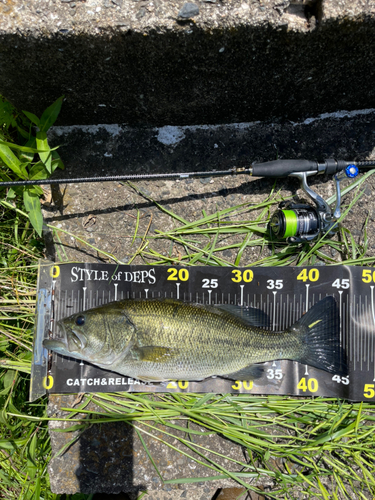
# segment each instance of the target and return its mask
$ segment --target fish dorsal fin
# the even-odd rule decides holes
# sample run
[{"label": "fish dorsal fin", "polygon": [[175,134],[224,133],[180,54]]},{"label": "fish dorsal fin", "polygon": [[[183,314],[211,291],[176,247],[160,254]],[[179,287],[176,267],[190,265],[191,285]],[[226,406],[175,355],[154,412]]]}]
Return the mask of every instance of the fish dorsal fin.
[{"label": "fish dorsal fin", "polygon": [[230,314],[240,319],[245,323],[251,326],[266,328],[271,327],[271,321],[268,315],[261,310],[256,308],[239,306],[230,304],[208,305],[197,303],[191,303],[187,302],[185,303],[179,300],[170,298],[164,298],[162,299],[149,299],[156,301],[177,306],[183,304],[201,308],[208,311],[217,312],[218,309],[222,311]]},{"label": "fish dorsal fin", "polygon": [[264,367],[260,364],[251,364],[236,372],[231,373],[226,375],[221,375],[222,378],[233,380],[253,380],[261,378],[264,372]]},{"label": "fish dorsal fin", "polygon": [[261,327],[265,328],[270,327],[271,321],[268,315],[259,309],[256,308],[239,306],[227,304],[220,305],[215,305],[214,307],[235,316],[243,321],[249,325],[257,327]]},{"label": "fish dorsal fin", "polygon": [[165,363],[169,362],[173,358],[179,355],[180,353],[179,349],[159,346],[134,346],[130,352],[132,358],[138,361]]}]

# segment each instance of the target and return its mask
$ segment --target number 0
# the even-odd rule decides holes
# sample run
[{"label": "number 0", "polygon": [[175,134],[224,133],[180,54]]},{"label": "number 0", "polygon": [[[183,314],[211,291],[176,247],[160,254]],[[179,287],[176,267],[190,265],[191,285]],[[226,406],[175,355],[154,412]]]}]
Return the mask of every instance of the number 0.
[{"label": "number 0", "polygon": [[251,282],[253,279],[253,271],[249,269],[248,269],[243,272],[243,281],[247,282]]},{"label": "number 0", "polygon": [[51,375],[47,375],[49,376],[44,377],[42,383],[43,387],[48,390],[52,388],[54,384],[54,380],[52,376]]},{"label": "number 0", "polygon": [[314,378],[310,378],[308,381],[307,386],[309,391],[314,393],[315,392],[318,390],[318,381]]},{"label": "number 0", "polygon": [[314,268],[315,269],[310,269],[308,276],[309,276],[309,280],[313,282],[317,281],[319,278],[319,272],[318,270]]},{"label": "number 0", "polygon": [[183,268],[179,270],[178,275],[179,279],[182,281],[187,281],[189,278],[189,273],[187,269]]},{"label": "number 0", "polygon": [[57,278],[60,274],[60,267],[57,265],[53,266],[52,266],[50,270],[50,274],[52,278]]}]

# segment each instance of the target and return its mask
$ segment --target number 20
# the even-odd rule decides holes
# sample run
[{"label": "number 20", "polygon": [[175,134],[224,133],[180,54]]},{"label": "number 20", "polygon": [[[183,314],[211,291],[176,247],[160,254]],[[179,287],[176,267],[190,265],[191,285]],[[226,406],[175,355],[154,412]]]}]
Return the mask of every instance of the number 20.
[{"label": "number 20", "polygon": [[170,268],[166,271],[171,274],[168,276],[167,280],[171,280],[176,281],[179,279],[181,281],[187,281],[189,278],[189,271],[185,268],[179,268],[181,269],[174,268]]}]

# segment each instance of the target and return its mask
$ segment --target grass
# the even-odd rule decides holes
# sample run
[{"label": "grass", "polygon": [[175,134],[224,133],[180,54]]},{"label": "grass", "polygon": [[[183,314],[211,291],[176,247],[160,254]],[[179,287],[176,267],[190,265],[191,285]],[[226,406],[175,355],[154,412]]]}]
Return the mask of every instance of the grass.
[{"label": "grass", "polygon": [[[149,236],[147,230],[138,249],[131,257],[130,263],[139,255],[144,263],[163,264],[230,266],[249,265],[243,260],[244,250],[251,248],[257,251],[256,258],[251,260],[251,266],[262,266],[313,265],[317,262],[329,265],[345,264],[360,265],[371,265],[375,259],[367,254],[367,236],[366,232],[367,220],[363,232],[363,243],[358,243],[347,229],[342,224],[347,214],[351,212],[356,203],[363,194],[361,187],[375,170],[371,170],[343,190],[344,195],[355,189],[354,197],[348,205],[342,207],[342,214],[337,223],[336,236],[326,234],[313,244],[288,245],[286,242],[274,241],[268,236],[267,223],[271,213],[275,210],[282,199],[279,193],[272,192],[264,202],[256,205],[249,202],[222,210],[209,215],[204,213],[202,217],[190,223],[164,207],[144,193],[135,185],[128,183],[136,192],[154,204],[177,223],[177,227],[167,232],[157,231],[157,236]],[[159,240],[168,240],[182,249],[178,256],[173,256],[171,252],[168,256],[163,255],[152,247]],[[225,236],[234,234],[241,239],[232,245],[220,244],[220,240],[225,241]],[[229,248],[237,253],[233,262],[223,258],[222,253]],[[270,246],[272,250],[269,255],[265,255],[264,249]],[[335,202],[335,195],[329,199],[330,204]],[[333,258],[331,251],[339,257]]]},{"label": "grass", "polygon": [[[28,397],[31,367],[36,292],[37,265],[39,258],[43,258],[43,243],[32,228],[28,219],[14,209],[0,205],[0,394],[0,497],[9,500],[54,500],[61,497],[51,492],[47,467],[52,455],[46,420],[46,409],[47,399],[43,398],[33,403],[28,403]],[[71,498],[78,500],[87,496],[68,496],[67,500]]]},{"label": "grass", "polygon": [[[179,479],[165,480],[166,484],[181,484],[230,478],[247,489],[261,493],[258,486],[262,480],[273,487],[266,488],[268,498],[320,498],[324,499],[371,498],[375,496],[375,439],[373,429],[375,407],[370,403],[356,403],[324,398],[259,397],[240,394],[128,394],[86,394],[76,408],[66,408],[68,419],[81,430],[88,426],[118,421],[125,422],[134,429],[158,475],[164,478],[147,446],[145,437],[155,439],[163,446],[173,449],[207,468],[207,477],[186,476],[182,470]],[[0,201],[0,499],[63,499],[51,492],[47,468],[52,454],[47,430],[46,397],[29,404],[28,397],[36,290],[37,261],[43,257],[43,243],[35,234],[21,205],[17,207]],[[236,266],[249,264],[245,253],[251,249],[256,257],[254,266],[306,265],[319,262],[327,264],[374,265],[375,257],[368,255],[365,226],[363,242],[358,242],[344,226],[334,238],[324,237],[312,245],[292,246],[269,241],[266,231],[267,220],[279,201],[280,195],[274,192],[262,204],[255,206],[247,203],[210,214],[205,214],[190,223],[157,203],[157,208],[176,222],[173,230],[149,234],[150,223],[142,231],[138,213],[135,233],[129,237],[134,249],[128,260],[156,264],[182,263],[188,265]],[[241,446],[244,452],[242,460],[225,457],[203,444],[200,438],[207,435],[219,435]],[[352,189],[356,189],[352,202],[344,208],[341,223],[360,196],[364,175]],[[171,250],[166,256],[157,250],[159,240],[180,248],[177,255]],[[91,497],[79,494],[64,496],[64,500],[82,500]],[[230,261],[222,255],[226,249],[235,250],[235,257]],[[230,245],[225,243],[226,235],[235,234],[238,239]],[[107,260],[119,262],[115,257],[95,248]],[[58,242],[63,230],[50,226]],[[60,260],[66,261],[63,244],[58,245]],[[81,243],[93,249],[91,245],[80,238]],[[338,256],[334,259],[331,250]]]},{"label": "grass", "polygon": [[[252,481],[264,477],[273,479],[278,486],[266,495],[270,498],[295,498],[289,489],[319,496],[326,489],[321,480],[335,478],[336,486],[329,488],[329,498],[334,498],[339,490],[344,498],[351,498],[347,494],[349,489],[355,490],[358,496],[362,492],[374,491],[373,466],[374,439],[373,434],[374,406],[368,403],[351,404],[327,398],[307,399],[297,399],[273,396],[269,397],[251,397],[244,395],[233,395],[167,394],[161,395],[131,394],[125,395],[118,394],[98,394],[87,396],[80,408],[66,408],[74,422],[79,412],[90,415],[90,424],[119,421],[125,421],[135,429],[141,439],[142,434],[151,436],[162,444],[171,448],[208,467],[212,475],[207,478],[187,477],[166,481],[166,484],[187,483],[231,477],[247,489],[261,493]],[[217,434],[244,447],[244,461],[232,459],[199,444],[199,436]],[[89,401],[101,408],[101,414],[85,409]],[[169,438],[179,442],[179,446],[172,444]],[[153,462],[158,474],[162,475]],[[225,458],[226,468],[222,465]]]}]

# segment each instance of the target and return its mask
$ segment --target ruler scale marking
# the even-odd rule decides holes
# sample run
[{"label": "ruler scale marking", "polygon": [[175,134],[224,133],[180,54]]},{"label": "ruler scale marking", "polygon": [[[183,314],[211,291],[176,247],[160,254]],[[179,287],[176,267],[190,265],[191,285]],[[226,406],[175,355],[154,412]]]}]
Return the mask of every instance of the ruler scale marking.
[{"label": "ruler scale marking", "polygon": [[[212,305],[223,303],[238,305],[242,307],[257,307],[262,310],[271,318],[273,330],[283,331],[296,322],[325,296],[332,295],[337,296],[340,319],[339,330],[340,342],[347,352],[351,373],[358,374],[363,373],[363,380],[356,382],[363,394],[363,384],[368,382],[368,374],[375,382],[374,349],[374,336],[373,329],[375,322],[374,286],[369,286],[359,281],[358,288],[346,290],[331,289],[329,284],[338,280],[342,286],[342,277],[336,278],[338,269],[327,269],[327,280],[308,283],[286,279],[291,275],[288,269],[280,269],[280,280],[283,284],[283,290],[273,290],[267,283],[268,278],[274,275],[274,270],[267,268],[254,270],[254,279],[251,285],[240,284],[229,275],[223,274],[223,269],[196,267],[189,268],[189,283],[165,282],[165,289],[154,285],[155,281],[148,286],[135,279],[130,283],[119,281],[106,288],[106,283],[101,283],[99,288],[90,279],[90,274],[81,286],[72,285],[55,291],[56,306],[54,313],[55,322],[50,324],[55,336],[62,336],[55,326],[57,320],[72,314],[127,297],[148,299],[163,296],[184,300],[195,295],[197,303]],[[316,394],[324,395],[323,386],[324,381],[335,391],[332,375],[314,368],[310,375],[319,381],[319,389]],[[198,271],[203,269],[212,274],[204,275],[219,283],[216,290],[209,289],[197,292],[200,282]],[[262,394],[266,383],[268,390],[277,390],[277,384],[268,384],[267,379],[263,377],[254,384],[254,393]],[[304,373],[301,366],[299,371],[289,370],[282,377],[293,377],[292,388],[299,381],[298,376]],[[80,362],[75,376],[84,378],[86,368]],[[289,361],[278,362],[272,361],[273,369],[288,366]],[[104,269],[104,265],[86,264],[87,269]],[[145,269],[151,266],[124,266],[128,270]],[[57,356],[53,363],[60,365],[65,362],[63,356]],[[346,394],[343,385],[337,383],[337,394]],[[156,267],[158,281],[166,268]],[[69,365],[77,365],[77,361],[65,358]],[[299,394],[312,394],[310,390],[299,390]],[[305,365],[305,376],[309,376],[309,365]],[[229,393],[233,383],[225,382]],[[74,387],[69,392],[77,391],[81,388]],[[242,392],[246,393],[248,389],[242,388]],[[127,390],[135,390],[130,385]],[[188,291],[183,290],[188,284]],[[243,273],[241,279],[246,281]],[[352,375],[349,382],[352,386]],[[346,268],[341,276],[345,276]]]}]

